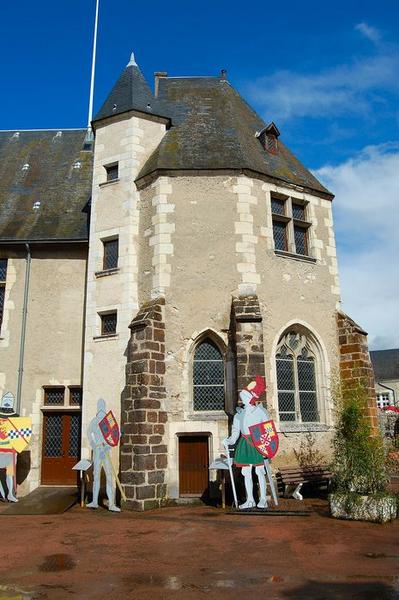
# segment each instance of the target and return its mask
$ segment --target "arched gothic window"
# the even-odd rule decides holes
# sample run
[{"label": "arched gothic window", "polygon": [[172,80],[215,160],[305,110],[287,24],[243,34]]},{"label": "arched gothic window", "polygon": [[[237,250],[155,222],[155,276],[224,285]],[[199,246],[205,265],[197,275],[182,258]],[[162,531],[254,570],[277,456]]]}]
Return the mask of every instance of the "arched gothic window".
[{"label": "arched gothic window", "polygon": [[317,387],[317,357],[307,336],[295,331],[290,331],[282,336],[277,347],[276,362],[279,421],[304,422],[320,422]]},{"label": "arched gothic window", "polygon": [[209,338],[204,338],[197,346],[194,352],[193,363],[193,407],[195,411],[211,411],[224,410],[225,406],[224,363],[223,357],[221,352],[215,343]]}]

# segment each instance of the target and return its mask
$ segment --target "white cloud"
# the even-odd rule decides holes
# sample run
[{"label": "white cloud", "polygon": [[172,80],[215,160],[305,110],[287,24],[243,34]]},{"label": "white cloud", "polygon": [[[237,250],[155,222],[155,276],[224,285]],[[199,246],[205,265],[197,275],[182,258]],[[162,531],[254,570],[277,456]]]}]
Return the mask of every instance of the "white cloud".
[{"label": "white cloud", "polygon": [[381,35],[378,29],[369,25],[364,22],[360,22],[362,23],[358,23],[355,27],[355,30],[359,31],[365,37],[371,41],[375,43],[376,43],[381,39]]},{"label": "white cloud", "polygon": [[382,48],[374,55],[358,60],[353,59],[347,63],[316,73],[299,73],[288,70],[279,71],[270,76],[262,77],[248,84],[247,93],[258,106],[267,118],[284,122],[293,117],[324,117],[331,118],[339,116],[361,115],[365,116],[371,114],[373,108],[385,103],[384,91],[388,90],[399,94],[399,80],[397,76],[399,69],[399,48],[391,46]]},{"label": "white cloud", "polygon": [[365,148],[358,156],[337,166],[325,166],[315,172],[326,186],[337,195],[333,202],[343,303],[343,308],[349,315],[369,332],[369,345],[373,349],[399,348],[399,142]]}]

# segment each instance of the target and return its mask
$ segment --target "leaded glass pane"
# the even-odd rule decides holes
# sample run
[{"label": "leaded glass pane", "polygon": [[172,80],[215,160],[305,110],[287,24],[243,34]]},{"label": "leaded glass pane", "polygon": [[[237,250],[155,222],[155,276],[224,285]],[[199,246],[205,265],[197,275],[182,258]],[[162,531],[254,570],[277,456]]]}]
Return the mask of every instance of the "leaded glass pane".
[{"label": "leaded glass pane", "polygon": [[118,164],[113,165],[104,167],[106,168],[107,177],[107,181],[112,181],[118,179],[119,174],[118,173]]},{"label": "leaded glass pane", "polygon": [[285,200],[280,199],[272,197],[271,199],[271,203],[272,213],[281,215],[285,215]]},{"label": "leaded glass pane", "polygon": [[292,210],[293,218],[296,219],[305,221],[305,206],[301,204],[292,203]]},{"label": "leaded glass pane", "polygon": [[7,259],[0,259],[0,281],[6,281],[7,267]]},{"label": "leaded glass pane", "polygon": [[279,412],[280,420],[287,421],[295,421],[295,392],[280,392],[279,390],[278,394]]},{"label": "leaded glass pane", "polygon": [[224,367],[223,362],[219,361],[194,361],[194,380],[195,384],[208,385],[224,385]]},{"label": "leaded glass pane", "polygon": [[109,334],[116,333],[117,317],[117,313],[115,312],[116,313],[111,313],[103,315],[101,315],[101,321],[102,325],[101,330],[101,334],[104,335]]},{"label": "leaded glass pane", "polygon": [[197,348],[195,352],[195,356],[194,361],[204,360],[218,360],[218,361],[222,360],[221,354],[218,348],[211,342],[205,341],[200,344]]},{"label": "leaded glass pane", "polygon": [[194,397],[193,402],[195,411],[201,411],[224,410],[224,386],[194,386]]},{"label": "leaded glass pane", "polygon": [[273,232],[275,247],[276,250],[281,250],[286,251],[288,246],[287,245],[286,227],[286,223],[278,221],[273,221]]},{"label": "leaded glass pane", "polygon": [[224,377],[224,363],[222,355],[216,345],[209,340],[204,340],[197,348],[194,355],[193,368],[193,402],[194,410],[223,410],[225,402]]},{"label": "leaded glass pane", "polygon": [[62,415],[55,414],[45,416],[46,422],[45,442],[44,455],[47,457],[62,457]]},{"label": "leaded glass pane", "polygon": [[104,254],[103,269],[105,270],[117,268],[118,264],[118,239],[107,241],[103,241],[104,250]]},{"label": "leaded glass pane", "polygon": [[306,255],[308,254],[307,245],[307,231],[305,228],[295,225],[294,230],[295,246],[297,254]]},{"label": "leaded glass pane", "polygon": [[70,425],[69,446],[68,455],[71,457],[78,457],[79,452],[80,432],[80,414],[75,415],[71,415],[70,420]]},{"label": "leaded glass pane", "polygon": [[49,388],[45,390],[45,404],[50,405],[63,405],[64,403],[65,388],[55,388],[51,389]]},{"label": "leaded glass pane", "polygon": [[81,388],[75,387],[77,388],[70,388],[70,404],[73,405],[80,406],[82,403],[82,388]]},{"label": "leaded glass pane", "polygon": [[295,390],[294,375],[294,369],[293,360],[292,356],[287,355],[285,358],[278,358],[276,362],[277,370],[277,380],[278,390]]},{"label": "leaded glass pane", "polygon": [[300,392],[299,396],[300,398],[300,405],[301,417],[303,422],[314,422],[319,421],[319,417],[317,407],[317,399],[316,392]]},{"label": "leaded glass pane", "polygon": [[5,291],[5,286],[1,285],[0,286],[0,327],[1,327],[3,316],[4,305]]},{"label": "leaded glass pane", "polygon": [[302,391],[316,391],[315,372],[314,361],[310,356],[308,359],[298,358],[297,364],[298,372],[298,377],[299,389]]}]

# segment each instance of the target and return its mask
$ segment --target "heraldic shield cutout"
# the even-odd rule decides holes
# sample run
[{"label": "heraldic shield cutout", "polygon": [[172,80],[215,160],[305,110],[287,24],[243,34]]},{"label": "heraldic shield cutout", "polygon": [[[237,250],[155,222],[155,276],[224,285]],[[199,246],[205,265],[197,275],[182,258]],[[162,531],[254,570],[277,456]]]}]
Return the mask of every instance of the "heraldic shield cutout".
[{"label": "heraldic shield cutout", "polygon": [[118,446],[120,438],[120,431],[119,426],[112,412],[106,410],[106,405],[104,399],[99,399],[97,403],[97,411],[96,415],[90,422],[87,433],[89,442],[92,449],[93,457],[93,496],[92,500],[86,507],[94,509],[98,508],[98,501],[100,489],[101,472],[103,468],[106,478],[106,491],[108,499],[108,509],[113,512],[120,512],[120,508],[115,505],[115,491],[114,480],[115,480],[121,492],[122,497],[124,497],[124,493],[116,473],[113,468],[110,454],[112,447]]},{"label": "heraldic shield cutout", "polygon": [[6,473],[7,496],[0,479],[0,495],[2,499],[11,502],[17,502],[16,493],[16,474],[17,454],[22,452],[28,445],[32,435],[32,420],[28,417],[20,417],[14,410],[14,397],[12,393],[8,392],[2,398],[0,404],[0,470],[5,469]]},{"label": "heraldic shield cutout", "polygon": [[[260,396],[266,391],[266,385],[263,377],[258,376],[241,391],[239,396],[242,406],[237,407],[237,411],[234,417],[231,434],[223,443],[230,455],[229,447],[237,442],[234,459],[234,464],[241,469],[245,484],[246,496],[246,501],[238,506],[241,511],[255,508],[267,509],[267,488],[266,477],[270,486],[274,502],[278,504],[277,496],[271,472],[269,461],[277,454],[279,443],[276,428],[268,412],[259,401]],[[252,470],[254,466],[259,484],[259,502],[255,503],[253,492]],[[234,480],[230,471],[232,484],[234,487]],[[233,489],[235,500],[236,496],[235,489]]]}]

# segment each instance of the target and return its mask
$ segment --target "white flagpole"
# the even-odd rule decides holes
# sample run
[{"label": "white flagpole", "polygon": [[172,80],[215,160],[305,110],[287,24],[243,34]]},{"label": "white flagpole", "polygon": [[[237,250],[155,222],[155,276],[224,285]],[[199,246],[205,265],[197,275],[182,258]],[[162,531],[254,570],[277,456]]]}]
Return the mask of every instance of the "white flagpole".
[{"label": "white flagpole", "polygon": [[88,121],[87,128],[89,133],[91,133],[91,123],[93,115],[93,105],[94,89],[95,69],[96,57],[97,35],[98,27],[99,5],[99,0],[96,0],[96,10],[95,17],[94,36],[93,44],[92,63],[91,76],[90,95],[89,100]]}]

